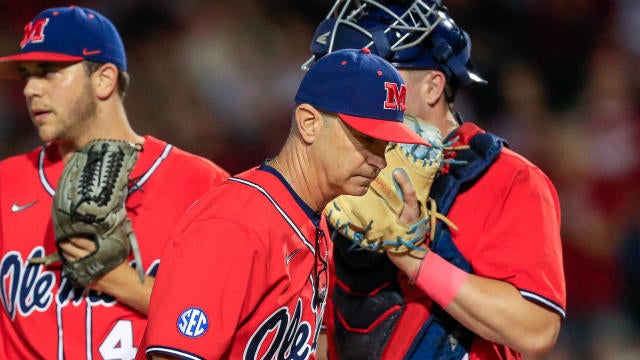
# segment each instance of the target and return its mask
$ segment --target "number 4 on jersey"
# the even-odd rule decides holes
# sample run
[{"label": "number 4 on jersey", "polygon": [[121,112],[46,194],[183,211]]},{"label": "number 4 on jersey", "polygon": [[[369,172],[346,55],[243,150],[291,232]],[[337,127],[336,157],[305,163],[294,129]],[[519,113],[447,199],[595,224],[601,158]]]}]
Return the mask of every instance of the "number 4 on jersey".
[{"label": "number 4 on jersey", "polygon": [[108,335],[100,346],[99,351],[102,357],[106,360],[134,360],[136,355],[137,349],[134,345],[133,338],[133,329],[131,321],[125,320],[119,320]]}]

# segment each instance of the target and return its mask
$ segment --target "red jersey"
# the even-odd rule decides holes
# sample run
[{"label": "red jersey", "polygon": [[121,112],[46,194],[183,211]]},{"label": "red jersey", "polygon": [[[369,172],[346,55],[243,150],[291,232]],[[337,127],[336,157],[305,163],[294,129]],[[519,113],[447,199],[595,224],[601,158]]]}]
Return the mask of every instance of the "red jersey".
[{"label": "red jersey", "polygon": [[187,359],[315,359],[315,350],[324,309],[327,284],[326,267],[331,250],[324,217],[307,206],[272,167],[263,165],[229,179],[221,186],[205,195],[190,208],[173,233],[171,243],[167,246],[154,288],[149,311],[149,321],[138,358],[144,360],[145,354],[171,355]]},{"label": "red jersey", "polygon": [[[83,295],[83,289],[75,289],[61,274],[61,265],[30,265],[28,258],[43,256],[57,250],[51,218],[52,199],[64,165],[55,146],[46,145],[29,153],[6,159],[0,163],[0,299],[4,310],[0,316],[0,359],[133,359],[146,324],[146,316],[106,295],[92,291]],[[145,273],[155,275],[170,230],[180,216],[200,195],[220,184],[229,174],[208,160],[185,152],[150,136],[146,136],[143,149],[130,176],[134,182],[126,202],[126,207],[139,243]]]}]

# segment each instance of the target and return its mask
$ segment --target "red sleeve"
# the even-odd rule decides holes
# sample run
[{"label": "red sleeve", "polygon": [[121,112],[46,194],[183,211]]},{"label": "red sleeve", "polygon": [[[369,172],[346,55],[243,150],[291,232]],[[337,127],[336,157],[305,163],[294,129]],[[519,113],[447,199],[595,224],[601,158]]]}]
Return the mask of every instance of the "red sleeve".
[{"label": "red sleeve", "polygon": [[149,320],[146,331],[143,352],[147,349],[164,355],[190,354],[209,359],[222,358],[232,342],[244,310],[252,293],[263,293],[265,289],[259,289],[267,282],[262,279],[267,263],[264,257],[265,251],[255,233],[231,221],[222,219],[195,220],[173,239],[165,250],[152,295],[149,312]]},{"label": "red sleeve", "polygon": [[510,185],[506,190],[502,203],[496,201],[485,226],[477,252],[482,260],[471,259],[474,270],[479,275],[483,274],[509,282],[518,288],[524,297],[548,307],[557,312],[563,317],[566,304],[566,296],[560,233],[560,211],[558,198],[555,190],[549,179],[535,166],[524,166],[516,172]]}]

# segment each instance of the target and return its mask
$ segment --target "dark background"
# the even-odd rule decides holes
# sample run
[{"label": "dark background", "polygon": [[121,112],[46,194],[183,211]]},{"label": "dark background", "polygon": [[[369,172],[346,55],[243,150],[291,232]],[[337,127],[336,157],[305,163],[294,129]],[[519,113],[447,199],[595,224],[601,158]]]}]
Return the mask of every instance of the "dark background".
[{"label": "dark background", "polygon": [[[490,85],[461,91],[455,107],[464,117],[509,140],[511,147],[542,168],[556,185],[561,200],[563,241],[568,297],[567,317],[558,342],[549,359],[640,359],[640,338],[637,328],[640,318],[640,299],[633,298],[640,283],[640,234],[638,134],[639,121],[640,0],[444,0],[454,20],[472,36],[474,63]],[[303,75],[300,66],[309,56],[309,43],[318,22],[326,16],[333,0],[240,0],[232,1],[106,0],[102,1],[76,1],[76,5],[92,7],[109,17],[121,31],[127,52],[132,83],[125,102],[130,121],[138,133],[154,135],[187,150],[208,157],[235,174],[276,153],[287,136],[295,91]],[[40,144],[25,109],[21,81],[1,81],[0,86],[0,159],[32,149]],[[17,52],[24,25],[45,8],[70,4],[39,0],[19,3],[0,0],[0,56]]]}]

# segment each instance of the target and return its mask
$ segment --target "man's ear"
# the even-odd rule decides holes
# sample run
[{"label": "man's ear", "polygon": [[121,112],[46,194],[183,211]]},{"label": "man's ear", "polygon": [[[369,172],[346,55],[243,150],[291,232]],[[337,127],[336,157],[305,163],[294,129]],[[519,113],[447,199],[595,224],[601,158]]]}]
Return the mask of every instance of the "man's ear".
[{"label": "man's ear", "polygon": [[440,71],[435,70],[429,72],[424,81],[426,82],[427,90],[425,96],[425,100],[430,106],[434,106],[444,95],[446,84],[446,78],[444,74]]},{"label": "man's ear", "polygon": [[117,94],[118,78],[118,68],[113,64],[109,63],[105,63],[92,74],[91,75],[91,79],[96,95],[102,100],[109,98],[115,91]]},{"label": "man's ear", "polygon": [[309,104],[304,103],[299,105],[298,105],[295,111],[295,119],[298,131],[301,137],[305,143],[309,144],[313,143],[322,126],[323,116],[316,108]]}]

